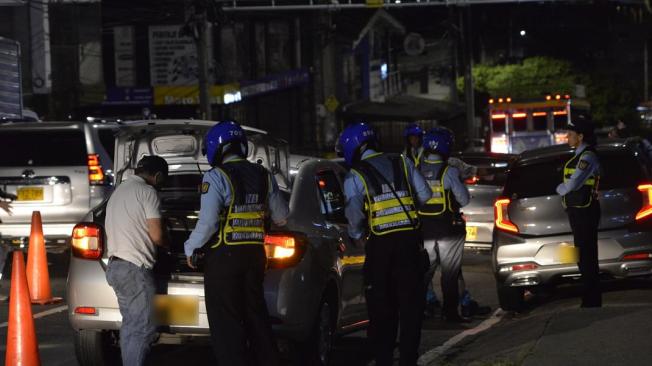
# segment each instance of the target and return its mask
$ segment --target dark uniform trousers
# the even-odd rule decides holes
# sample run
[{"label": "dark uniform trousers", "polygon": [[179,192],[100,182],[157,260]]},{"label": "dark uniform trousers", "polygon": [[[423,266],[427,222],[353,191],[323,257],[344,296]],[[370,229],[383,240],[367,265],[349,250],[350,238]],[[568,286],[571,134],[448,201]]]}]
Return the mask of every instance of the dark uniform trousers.
[{"label": "dark uniform trousers", "polygon": [[580,270],[583,287],[582,307],[600,307],[602,303],[599,274],[597,235],[601,212],[599,203],[596,199],[588,208],[579,208],[571,207],[567,208],[568,219],[573,233],[575,246],[579,248],[579,261],[578,265]]},{"label": "dark uniform trousers", "polygon": [[264,297],[263,282],[266,263],[266,256],[263,246],[254,244],[232,245],[222,244],[215,249],[211,249],[206,259],[204,275],[205,297],[213,349],[220,366],[268,365],[273,366],[279,365],[278,351],[272,332],[267,308]]},{"label": "dark uniform trousers", "polygon": [[400,323],[400,366],[416,366],[421,333],[422,316],[425,303],[425,287],[423,283],[424,269],[420,249],[421,245],[419,232],[413,230],[400,232],[379,236],[372,235],[366,244],[366,258],[364,266],[365,295],[369,318],[368,338],[378,366],[391,366],[393,362],[393,354],[396,338]]}]

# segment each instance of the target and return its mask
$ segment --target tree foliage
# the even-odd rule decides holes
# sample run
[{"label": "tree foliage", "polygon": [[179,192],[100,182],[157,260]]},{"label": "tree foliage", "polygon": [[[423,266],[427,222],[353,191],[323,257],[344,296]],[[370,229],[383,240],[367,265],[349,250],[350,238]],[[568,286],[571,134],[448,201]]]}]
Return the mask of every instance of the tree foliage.
[{"label": "tree foliage", "polygon": [[[578,78],[573,71],[572,65],[568,62],[547,57],[532,57],[524,60],[519,64],[495,65],[486,65],[482,64],[474,66],[473,73],[475,91],[492,96],[509,96],[513,98],[539,98],[551,93],[569,93],[573,90]],[[463,88],[463,79],[458,79],[458,88]]]},{"label": "tree foliage", "polygon": [[[591,106],[592,119],[599,124],[606,125],[614,124],[619,119],[633,124],[637,122],[635,110],[638,101],[637,97],[638,91],[635,83],[621,80],[615,80],[613,76],[592,72],[588,70],[577,71],[572,64],[566,61],[547,57],[533,57],[522,60],[522,64],[490,65],[483,64],[475,65],[473,70],[474,86],[478,100],[477,105],[481,114],[484,109],[487,97],[511,97],[515,99],[533,99],[542,98],[548,94],[573,94],[576,84],[586,85],[587,98]],[[464,80],[460,77],[457,81],[459,91],[463,90]]]}]

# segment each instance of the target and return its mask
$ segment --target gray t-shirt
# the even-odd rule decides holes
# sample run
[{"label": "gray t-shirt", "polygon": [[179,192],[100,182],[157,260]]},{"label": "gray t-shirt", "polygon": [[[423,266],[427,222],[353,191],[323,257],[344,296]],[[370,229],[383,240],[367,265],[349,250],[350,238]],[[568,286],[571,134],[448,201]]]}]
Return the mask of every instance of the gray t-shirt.
[{"label": "gray t-shirt", "polygon": [[107,242],[108,255],[118,257],[139,266],[144,266],[150,270],[155,264],[155,246],[150,237],[146,220],[160,218],[160,203],[157,192],[153,187],[147,184],[143,178],[134,175],[117,187],[108,201],[105,224],[107,235]]}]

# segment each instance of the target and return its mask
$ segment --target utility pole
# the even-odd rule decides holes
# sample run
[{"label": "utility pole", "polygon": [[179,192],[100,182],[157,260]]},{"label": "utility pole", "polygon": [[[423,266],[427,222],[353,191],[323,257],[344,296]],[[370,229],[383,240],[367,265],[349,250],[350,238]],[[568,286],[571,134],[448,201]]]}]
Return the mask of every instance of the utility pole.
[{"label": "utility pole", "polygon": [[465,6],[460,8],[459,14],[460,32],[460,42],[462,50],[462,57],[464,72],[465,102],[466,110],[467,130],[469,138],[477,138],[478,134],[478,130],[475,121],[474,89],[472,72],[473,70],[472,64],[473,62],[472,51],[471,10],[471,6]]},{"label": "utility pole", "polygon": [[647,36],[644,40],[644,55],[643,59],[644,73],[644,102],[647,102],[649,99],[649,79],[648,50],[648,41]]},{"label": "utility pole", "polygon": [[208,43],[210,35],[210,27],[208,22],[207,9],[207,4],[206,0],[193,0],[193,9],[190,21],[196,46],[198,65],[199,99],[201,119],[212,120],[212,112],[209,91],[210,84],[209,79],[209,66],[210,56],[208,53]]}]

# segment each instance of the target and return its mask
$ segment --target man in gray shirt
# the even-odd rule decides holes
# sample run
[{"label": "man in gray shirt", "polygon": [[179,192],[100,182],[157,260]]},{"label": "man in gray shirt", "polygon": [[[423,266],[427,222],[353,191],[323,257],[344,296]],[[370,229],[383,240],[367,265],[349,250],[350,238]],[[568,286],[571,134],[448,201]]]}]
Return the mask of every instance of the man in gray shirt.
[{"label": "man in gray shirt", "polygon": [[156,246],[167,246],[160,211],[160,202],[155,188],[162,184],[168,173],[168,166],[165,160],[156,156],[146,156],[139,161],[135,170],[135,174],[116,188],[108,202],[106,216],[107,245],[109,261],[106,277],[109,284],[116,293],[122,318],[122,325],[120,331],[120,342],[123,366],[139,366],[143,365],[148,352],[156,336],[156,326],[153,320],[153,303],[155,292],[155,283],[152,271],[155,261]]}]

